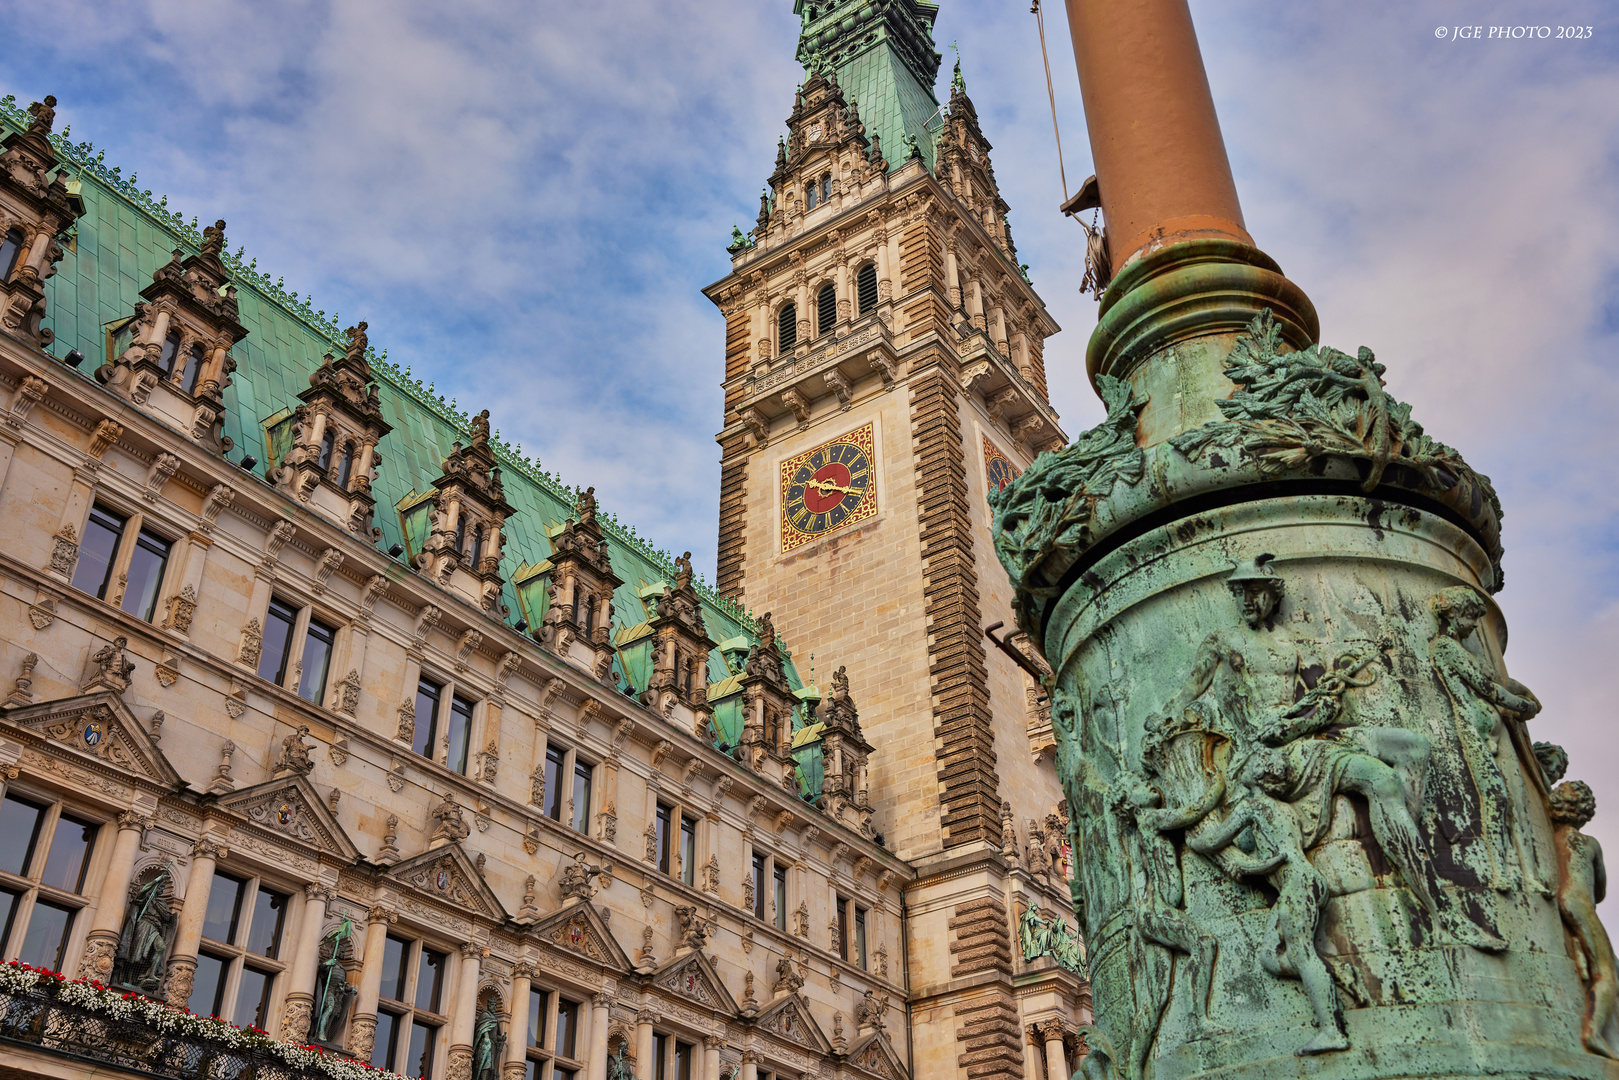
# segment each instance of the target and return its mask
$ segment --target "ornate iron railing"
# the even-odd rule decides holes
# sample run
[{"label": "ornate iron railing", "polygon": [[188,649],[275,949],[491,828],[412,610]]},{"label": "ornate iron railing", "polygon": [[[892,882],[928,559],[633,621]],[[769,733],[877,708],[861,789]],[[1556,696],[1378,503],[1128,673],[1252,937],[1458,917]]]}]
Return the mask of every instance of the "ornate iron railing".
[{"label": "ornate iron railing", "polygon": [[180,1080],[331,1080],[325,1073],[294,1067],[262,1047],[238,1047],[200,1035],[164,1032],[139,1017],[120,1018],[62,1002],[50,990],[40,989],[19,993],[0,991],[0,1044],[25,1046],[142,1075]]}]

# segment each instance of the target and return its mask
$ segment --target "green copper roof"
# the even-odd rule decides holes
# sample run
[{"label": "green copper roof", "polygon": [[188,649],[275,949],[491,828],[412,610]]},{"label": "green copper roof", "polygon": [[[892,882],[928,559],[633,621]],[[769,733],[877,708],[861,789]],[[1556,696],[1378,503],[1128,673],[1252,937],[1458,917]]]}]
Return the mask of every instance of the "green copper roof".
[{"label": "green copper roof", "polygon": [[[80,372],[86,377],[108,357],[107,324],[129,319],[142,290],[176,247],[195,255],[202,241],[195,217],[188,223],[149,191],[140,190],[89,143],[72,144],[67,131],[51,136],[59,156],[81,182],[86,213],[76,224],[58,273],[47,281],[47,325],[57,333],[51,352],[60,357],[77,348],[87,358]],[[225,394],[225,431],[236,443],[233,459],[249,452],[259,459],[258,480],[267,460],[263,422],[298,404],[296,396],[327,351],[340,352],[345,336],[338,321],[260,271],[238,251],[222,256],[237,288],[241,322],[250,334],[231,350],[239,366]],[[381,462],[374,488],[381,550],[405,540],[397,504],[428,491],[457,438],[465,438],[470,416],[388,360],[386,351],[371,358],[384,416],[394,429],[379,444]],[[518,512],[508,521],[502,567],[507,579],[505,598],[515,620],[525,609],[511,580],[520,568],[545,565],[552,551],[548,536],[573,510],[574,490],[497,435],[490,440],[504,473],[506,497]],[[615,624],[631,628],[655,616],[653,583],[673,582],[678,574],[669,554],[656,550],[612,514],[601,514],[615,573],[625,582],[614,596]],[[698,582],[709,638],[755,640],[756,628],[747,611]],[[11,96],[0,100],[0,134],[23,130],[29,119]],[[709,677],[717,681],[730,675],[721,652],[714,650]],[[784,660],[793,686],[801,685],[789,657]]]},{"label": "green copper roof", "polygon": [[808,69],[831,67],[848,99],[857,103],[867,134],[880,136],[883,153],[893,169],[903,165],[908,155],[906,136],[915,136],[929,171],[934,165],[933,136],[942,125],[933,118],[940,107],[933,91],[942,57],[934,48],[931,32],[939,7],[924,0],[795,0],[794,11],[803,21],[796,57]]}]

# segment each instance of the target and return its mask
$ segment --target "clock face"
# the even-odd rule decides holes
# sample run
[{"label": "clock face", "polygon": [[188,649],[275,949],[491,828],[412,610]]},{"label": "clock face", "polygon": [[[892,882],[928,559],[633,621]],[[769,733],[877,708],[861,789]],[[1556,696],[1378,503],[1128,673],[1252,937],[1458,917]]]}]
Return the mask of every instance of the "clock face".
[{"label": "clock face", "polygon": [[985,436],[983,443],[987,487],[991,491],[1001,490],[1020,475],[1020,470]]},{"label": "clock face", "polygon": [[876,512],[876,491],[873,426],[867,425],[791,458],[781,464],[782,520],[782,549],[783,553],[873,516]]}]

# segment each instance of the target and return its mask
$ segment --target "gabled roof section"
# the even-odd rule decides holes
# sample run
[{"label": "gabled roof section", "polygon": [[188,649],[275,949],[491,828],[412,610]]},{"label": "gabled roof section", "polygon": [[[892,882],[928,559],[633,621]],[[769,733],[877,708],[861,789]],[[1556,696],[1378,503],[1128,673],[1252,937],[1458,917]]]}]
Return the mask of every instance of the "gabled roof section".
[{"label": "gabled roof section", "polygon": [[553,915],[537,923],[530,932],[594,964],[628,976],[633,971],[628,957],[594,907],[589,902],[578,902],[565,907]]},{"label": "gabled roof section", "polygon": [[678,957],[653,974],[653,985],[670,993],[679,998],[730,1017],[736,1016],[738,1009],[737,1004],[726,988],[713,967],[699,949],[684,956]]},{"label": "gabled roof section", "polygon": [[877,1031],[859,1040],[850,1048],[847,1059],[850,1065],[864,1073],[887,1080],[911,1080],[910,1074],[893,1048],[885,1032]]},{"label": "gabled roof section", "polygon": [[309,781],[302,775],[273,780],[236,791],[220,799],[219,806],[280,839],[291,839],[346,861],[352,861],[360,856],[359,850],[329,811]]},{"label": "gabled roof section", "polygon": [[0,710],[2,722],[58,745],[88,763],[124,773],[171,791],[185,783],[118,696],[108,690],[19,708]]},{"label": "gabled roof section", "polygon": [[433,849],[396,864],[389,870],[388,876],[433,899],[498,922],[504,922],[508,914],[458,842]]},{"label": "gabled roof section", "polygon": [[816,1056],[831,1053],[831,1044],[818,1027],[801,997],[795,993],[779,999],[761,1011],[755,1022],[756,1030],[767,1032],[778,1039],[805,1049]]}]

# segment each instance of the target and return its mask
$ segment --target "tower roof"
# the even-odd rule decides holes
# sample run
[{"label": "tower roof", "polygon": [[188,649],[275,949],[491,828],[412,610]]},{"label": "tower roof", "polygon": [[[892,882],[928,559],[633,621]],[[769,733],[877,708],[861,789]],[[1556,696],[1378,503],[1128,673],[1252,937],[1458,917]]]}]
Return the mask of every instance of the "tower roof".
[{"label": "tower roof", "polygon": [[809,71],[832,69],[849,100],[857,103],[868,133],[880,136],[886,158],[898,167],[908,156],[907,136],[914,136],[930,171],[934,165],[933,137],[927,128],[939,105],[933,90],[943,56],[933,48],[932,28],[938,13],[938,4],[917,0],[795,0],[794,11],[803,21],[796,57]]}]

